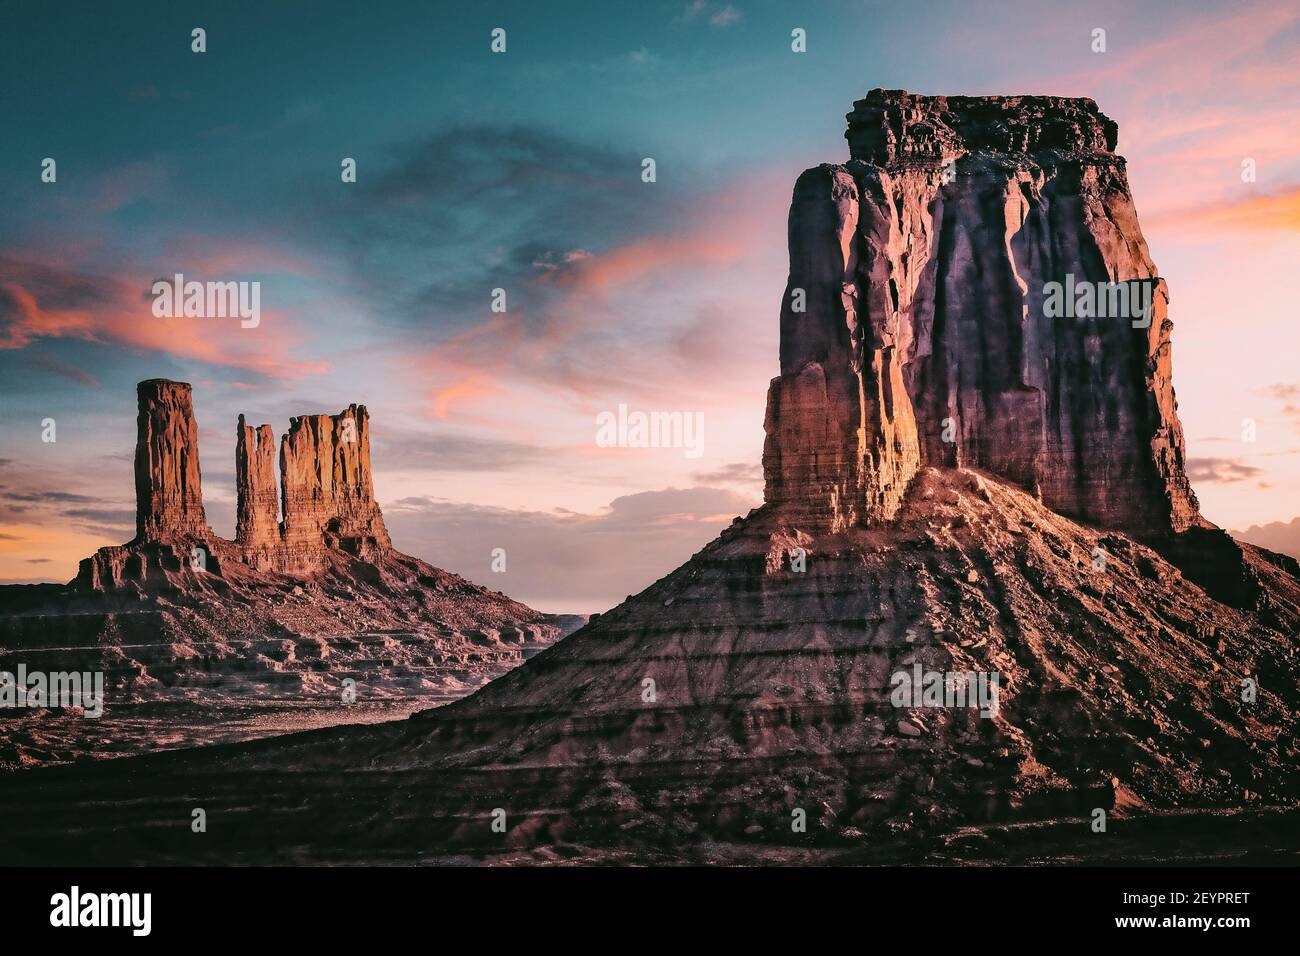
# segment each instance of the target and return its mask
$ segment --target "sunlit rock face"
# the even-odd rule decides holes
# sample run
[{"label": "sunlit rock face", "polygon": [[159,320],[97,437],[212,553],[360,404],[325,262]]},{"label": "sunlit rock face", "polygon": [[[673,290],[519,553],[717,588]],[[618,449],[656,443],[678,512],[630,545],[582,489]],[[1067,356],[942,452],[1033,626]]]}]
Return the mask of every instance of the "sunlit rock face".
[{"label": "sunlit rock face", "polygon": [[84,561],[76,585],[89,591],[120,586],[128,581],[169,580],[170,573],[195,570],[220,574],[223,562],[235,561],[253,570],[296,574],[311,573],[330,567],[339,556],[380,561],[393,547],[374,493],[370,449],[370,418],[365,406],[353,404],[337,415],[307,415],[293,418],[279,445],[279,479],[277,488],[275,434],[271,425],[251,426],[240,415],[236,435],[236,535],[233,543],[217,537],[208,524],[204,513],[197,429],[190,384],[157,379],[139,383],[135,470],[137,501],[137,536],[129,545],[103,549]]},{"label": "sunlit rock face", "polygon": [[1091,100],[1054,97],[943,97],[874,90],[848,113],[849,163],[809,169],[796,184],[790,215],[790,276],[781,319],[781,373],[770,389],[764,462],[768,501],[800,503],[839,527],[891,518],[919,464],[979,467],[1029,490],[1058,513],[1099,526],[1145,535],[1182,531],[1199,523],[1198,506],[1185,474],[1183,438],[1172,385],[1167,290],[1146,250],[1121,157],[1115,155],[1116,127]]},{"label": "sunlit rock face", "polygon": [[154,379],[139,383],[137,390],[139,412],[137,418],[137,444],[135,454],[135,479],[137,502],[137,539],[154,540],[173,535],[210,535],[203,504],[198,447],[198,430],[194,416],[190,384]]},{"label": "sunlit rock face", "polygon": [[284,520],[283,541],[289,563],[310,564],[315,552],[324,547],[359,555],[381,552],[392,545],[374,496],[369,443],[369,417],[366,407],[353,405],[338,415],[313,415],[294,418],[281,444],[280,465]]}]

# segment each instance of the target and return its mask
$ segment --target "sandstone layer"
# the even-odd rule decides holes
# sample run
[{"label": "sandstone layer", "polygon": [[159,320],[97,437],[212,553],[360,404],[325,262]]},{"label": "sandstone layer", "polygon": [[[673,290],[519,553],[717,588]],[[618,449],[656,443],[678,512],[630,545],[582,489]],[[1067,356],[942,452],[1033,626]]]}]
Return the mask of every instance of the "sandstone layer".
[{"label": "sandstone layer", "polygon": [[[1235,829],[1209,852],[1209,836],[1244,808],[1295,807],[1300,791],[1297,757],[1300,595],[1294,562],[1249,549],[1275,601],[1268,617],[1218,603],[1152,550],[1121,533],[1085,528],[1052,512],[1019,488],[972,470],[923,469],[891,522],[799,539],[808,554],[805,572],[790,569],[799,511],[769,505],[753,513],[663,580],[466,698],[401,722],[297,734],[245,746],[104,763],[80,771],[22,773],[0,796],[0,809],[13,824],[0,846],[10,859],[51,858],[64,821],[77,821],[69,854],[92,850],[108,862],[407,862],[480,856],[603,861],[774,859],[814,862],[840,858],[895,864],[1029,855],[1148,860],[1133,845],[1143,826],[1181,827],[1165,854],[1240,861],[1248,846],[1295,854],[1299,830],[1255,816],[1253,836]],[[972,708],[894,707],[892,676],[919,665],[931,671],[993,671],[1002,677],[998,714],[986,719]],[[200,795],[213,825],[201,846],[189,839],[181,814]],[[1105,836],[1090,830],[1098,807],[1111,817]],[[1244,677],[1258,681],[1258,700],[1242,700]],[[492,829],[496,809],[505,811],[505,833]],[[1105,571],[1095,570],[1095,550],[1108,554]]]},{"label": "sandstone layer", "polygon": [[249,426],[242,414],[238,420],[236,454],[237,507],[236,543],[250,558],[250,563],[259,568],[268,564],[270,555],[281,543],[279,524],[279,499],[276,486],[274,432],[271,425]]},{"label": "sandstone layer", "polygon": [[285,549],[302,563],[322,545],[360,555],[378,553],[392,546],[373,492],[369,437],[369,417],[365,406],[353,405],[337,416],[316,415],[293,418],[281,445],[280,466],[284,520],[283,537]]}]

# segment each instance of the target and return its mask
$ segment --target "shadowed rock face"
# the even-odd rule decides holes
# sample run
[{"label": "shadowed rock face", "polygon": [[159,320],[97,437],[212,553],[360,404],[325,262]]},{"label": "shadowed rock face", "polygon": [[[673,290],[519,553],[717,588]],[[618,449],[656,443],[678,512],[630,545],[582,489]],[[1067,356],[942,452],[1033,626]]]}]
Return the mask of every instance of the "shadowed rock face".
[{"label": "shadowed rock face", "polygon": [[271,425],[251,426],[246,424],[244,416],[240,414],[237,431],[236,457],[237,519],[236,542],[245,552],[253,555],[253,563],[259,564],[260,552],[269,552],[279,545],[279,500],[276,488],[274,434]]},{"label": "shadowed rock face", "polygon": [[[824,512],[836,527],[891,518],[918,465],[977,466],[1035,493],[1052,509],[1086,523],[1146,536],[1182,531],[1202,523],[1184,468],[1184,447],[1171,378],[1168,293],[1146,251],[1121,158],[1113,153],[1117,127],[1090,100],[1053,97],[931,97],[876,89],[848,114],[851,162],[809,169],[796,184],[790,215],[791,270],[781,323],[781,373],[770,389],[764,461],[768,500]],[[1060,317],[1047,314],[1052,282],[1071,289],[1093,283],[1125,283],[1121,296],[1151,294],[1150,327],[1136,329],[1131,315]]]}]

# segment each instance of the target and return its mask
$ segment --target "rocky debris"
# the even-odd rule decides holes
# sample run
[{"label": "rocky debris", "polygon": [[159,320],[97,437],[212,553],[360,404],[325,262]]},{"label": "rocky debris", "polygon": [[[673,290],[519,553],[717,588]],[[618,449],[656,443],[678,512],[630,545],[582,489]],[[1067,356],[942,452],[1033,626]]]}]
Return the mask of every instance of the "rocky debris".
[{"label": "rocky debris", "polygon": [[[924,859],[932,846],[964,827],[1030,826],[1077,833],[1079,852],[1090,852],[1092,809],[1240,807],[1248,789],[1268,805],[1295,805],[1300,796],[1296,743],[1300,580],[1276,579],[1277,625],[1215,601],[1151,549],[1123,534],[1082,527],[986,472],[925,468],[891,522],[814,536],[805,572],[768,568],[767,553],[800,510],[766,505],[655,585],[466,698],[397,723],[341,728],[142,764],[132,777],[111,768],[57,786],[57,809],[44,805],[39,820],[13,786],[0,804],[47,851],[59,818],[78,819],[77,838],[114,861],[185,860],[194,852],[252,860],[404,859],[447,852],[489,853],[566,843],[675,860],[720,844],[817,849],[817,860],[848,849],[893,848],[892,862]],[[244,808],[251,826],[212,849],[131,837],[153,823],[125,812],[93,813],[85,794],[124,793],[147,777],[151,794],[202,788],[209,810]],[[893,675],[916,664],[928,670],[997,672],[1001,689],[999,712],[987,719],[972,708],[896,707],[891,699]],[[1247,674],[1259,680],[1259,699],[1245,704],[1239,681]],[[489,827],[494,806],[508,810],[505,836]],[[1103,573],[1083,558],[1098,547],[1110,555]],[[807,833],[790,828],[796,809],[806,811]],[[969,848],[939,851],[944,857],[981,855]],[[22,837],[0,837],[10,855]],[[989,500],[972,493],[980,479]]]},{"label": "rocky debris", "polygon": [[0,587],[0,670],[14,672],[19,664],[51,671],[98,671],[104,674],[105,708],[97,720],[59,711],[0,711],[0,770],[262,737],[305,727],[396,717],[465,695],[585,623],[582,615],[549,616],[414,558],[392,550],[374,564],[344,557],[310,578],[269,572],[221,577],[180,570],[173,574],[192,578],[185,586],[146,591],[134,577],[121,587],[95,592],[70,592],[57,585]]}]

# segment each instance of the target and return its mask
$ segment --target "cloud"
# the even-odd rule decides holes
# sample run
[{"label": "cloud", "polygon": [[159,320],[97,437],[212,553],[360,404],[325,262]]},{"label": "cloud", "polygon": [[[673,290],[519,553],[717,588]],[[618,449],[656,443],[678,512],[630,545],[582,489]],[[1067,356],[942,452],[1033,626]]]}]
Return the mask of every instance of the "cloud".
[{"label": "cloud", "polygon": [[767,170],[731,180],[703,194],[665,218],[620,219],[626,235],[613,242],[570,242],[565,252],[510,286],[510,296],[523,300],[522,313],[484,314],[468,327],[436,344],[415,361],[418,375],[432,384],[429,405],[432,414],[443,419],[464,415],[488,398],[495,409],[534,404],[522,389],[540,390],[559,402],[580,406],[584,416],[593,400],[607,406],[612,397],[665,407],[694,407],[734,391],[734,377],[751,377],[759,362],[770,366],[775,350],[775,323],[755,335],[753,315],[774,310],[786,267],[783,224],[789,195],[788,170]]},{"label": "cloud", "polygon": [[1263,393],[1283,403],[1282,414],[1287,417],[1298,419],[1296,424],[1300,426],[1300,385],[1292,384],[1276,384],[1263,389]]},{"label": "cloud", "polygon": [[1263,473],[1261,469],[1234,459],[1210,457],[1188,458],[1186,470],[1188,478],[1193,482],[1216,483],[1233,483],[1248,480]]},{"label": "cloud", "polygon": [[91,508],[71,509],[64,512],[66,517],[97,523],[98,525],[120,529],[134,530],[137,515],[133,509]]},{"label": "cloud", "polygon": [[47,533],[58,529],[58,535],[84,542],[88,537],[104,543],[118,542],[133,535],[135,530],[135,510],[88,494],[32,487],[33,484],[53,484],[57,479],[44,475],[26,475],[27,487],[16,490],[7,488],[0,492],[0,521],[12,526],[26,524],[41,529],[37,534],[8,539],[29,541],[28,550],[39,549],[43,544],[48,547]]},{"label": "cloud", "polygon": [[[649,491],[616,498],[602,513],[586,514],[563,511],[542,512],[486,507],[425,497],[407,498],[385,507],[385,518],[398,547],[546,611],[600,612],[657,580],[711,540],[737,516],[747,513],[757,500],[720,488],[694,487]],[[491,573],[490,566],[494,548],[506,549],[506,573]]]},{"label": "cloud", "polygon": [[417,469],[424,473],[490,471],[497,472],[520,469],[543,462],[551,457],[552,452],[534,443],[516,442],[458,434],[450,434],[440,430],[425,432],[388,425],[371,437],[374,448],[373,457],[387,471]]},{"label": "cloud", "polygon": [[[512,322],[527,325],[549,292],[533,279],[560,270],[596,250],[670,219],[679,211],[672,188],[656,184],[653,194],[640,178],[642,156],[629,151],[588,144],[537,127],[464,124],[390,148],[394,161],[359,183],[356,201],[338,214],[338,227],[324,230],[325,242],[337,246],[350,267],[354,293],[380,321],[403,334],[417,328],[422,336],[443,337],[456,334],[489,315],[493,288],[505,289]],[[299,223],[304,241],[320,245],[322,233],[316,207],[304,210]]]},{"label": "cloud", "polygon": [[724,29],[741,21],[743,14],[731,4],[720,4],[704,0],[692,0],[672,20],[673,25],[681,25],[704,19],[714,28]]},{"label": "cloud", "polygon": [[750,462],[738,462],[725,465],[717,469],[696,473],[697,480],[704,484],[711,485],[725,485],[738,484],[745,485],[762,484],[764,480],[763,470],[761,464]]},{"label": "cloud", "polygon": [[93,388],[98,387],[99,383],[97,379],[87,371],[65,363],[54,357],[35,350],[29,350],[28,362],[32,366],[78,384]]},{"label": "cloud", "polygon": [[90,503],[97,499],[82,495],[64,492],[50,491],[40,491],[38,492],[10,492],[1,496],[11,501],[16,501],[42,503]]},{"label": "cloud", "polygon": [[[301,352],[289,321],[280,311],[263,308],[261,325],[254,329],[241,329],[237,319],[155,318],[151,310],[153,276],[101,275],[82,273],[67,268],[13,257],[0,251],[0,349],[22,349],[44,340],[73,339],[99,343],[112,342],[134,348],[217,365],[234,367],[274,378],[296,378],[326,370],[326,363],[292,359]],[[247,257],[227,250],[210,261],[218,266],[207,275],[229,274],[223,265],[261,261],[258,256]]]},{"label": "cloud", "polygon": [[[1236,227],[1247,219],[1263,222],[1266,228],[1294,228],[1294,210],[1286,196],[1295,187],[1268,181],[1279,170],[1293,170],[1293,159],[1300,150],[1300,130],[1292,106],[1300,96],[1300,47],[1295,41],[1300,7],[1266,1],[1205,11],[1187,5],[1185,14],[1156,29],[1139,33],[1110,29],[1111,48],[1103,55],[1083,53],[1088,67],[1065,75],[1051,63],[1022,82],[1050,83],[1054,92],[1091,97],[1120,124],[1120,151],[1144,160],[1130,169],[1148,235],[1166,216],[1186,218],[1188,228]],[[1044,45],[1059,43],[1060,24],[1050,17],[1040,21]],[[1244,158],[1256,160],[1260,186],[1242,184],[1240,174]],[[1242,191],[1267,188],[1278,194],[1275,203],[1267,199],[1257,205],[1241,198]],[[1190,195],[1198,198],[1202,210],[1188,209]]]},{"label": "cloud", "polygon": [[1222,230],[1252,231],[1261,230],[1277,230],[1300,231],[1300,186],[1293,186],[1278,192],[1241,199],[1231,199],[1212,204],[1171,211],[1160,216],[1151,217],[1150,227],[1164,227],[1211,232]]},{"label": "cloud", "polygon": [[720,28],[725,28],[739,22],[742,18],[741,12],[731,5],[728,4],[713,12],[710,17],[710,22],[712,26]]}]

